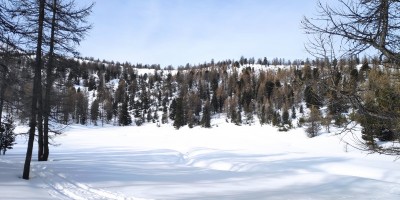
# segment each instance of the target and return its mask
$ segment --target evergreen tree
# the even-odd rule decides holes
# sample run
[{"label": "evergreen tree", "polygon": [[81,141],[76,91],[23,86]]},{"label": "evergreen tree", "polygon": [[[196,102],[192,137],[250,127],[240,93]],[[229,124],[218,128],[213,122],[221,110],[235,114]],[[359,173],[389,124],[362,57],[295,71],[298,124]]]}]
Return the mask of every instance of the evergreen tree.
[{"label": "evergreen tree", "polygon": [[267,105],[265,112],[266,116],[266,123],[268,123],[273,124],[273,123],[275,112],[273,108],[273,105]]},{"label": "evergreen tree", "polygon": [[211,103],[211,109],[213,113],[217,113],[218,111],[219,106],[218,105],[218,101],[216,95],[217,94],[213,94],[212,96]]},{"label": "evergreen tree", "polygon": [[277,111],[273,111],[272,120],[272,125],[275,126],[279,126],[281,123],[281,114]]},{"label": "evergreen tree", "polygon": [[300,105],[300,110],[298,111],[302,114],[304,114],[304,109],[303,105]]},{"label": "evergreen tree", "polygon": [[[371,70],[369,75],[368,86],[370,90],[365,96],[365,101],[363,113],[357,114],[358,120],[363,127],[362,132],[363,136],[362,137],[366,142],[367,146],[375,148],[374,143],[374,139],[378,139],[381,141],[389,141],[398,140],[399,137],[396,131],[400,130],[400,114],[399,110],[400,106],[400,82],[393,82],[389,79],[391,75],[377,70]],[[383,116],[379,116],[372,113],[379,113]]]},{"label": "evergreen tree", "polygon": [[[176,99],[173,99],[169,108],[169,117],[171,120],[175,120],[177,107],[177,103]],[[165,110],[164,113],[166,113]]]},{"label": "evergreen tree", "polygon": [[237,125],[241,125],[242,123],[242,110],[240,105],[236,113],[235,124]]},{"label": "evergreen tree", "polygon": [[105,108],[103,108],[105,112],[106,116],[106,121],[109,122],[112,120],[113,114],[113,110],[112,99],[108,98],[105,100],[104,107]]},{"label": "evergreen tree", "polygon": [[329,133],[330,133],[330,128],[332,119],[332,115],[328,114],[326,116],[322,118],[322,120],[321,124],[324,126],[325,126],[326,131]]},{"label": "evergreen tree", "polygon": [[99,102],[97,99],[93,101],[91,106],[90,113],[91,121],[95,124],[93,125],[97,125],[97,121],[99,116]]},{"label": "evergreen tree", "polygon": [[307,121],[308,123],[306,130],[307,134],[307,136],[311,138],[316,136],[318,135],[320,130],[321,130],[321,117],[320,112],[318,108],[312,105],[310,115]]},{"label": "evergreen tree", "polygon": [[260,124],[262,125],[266,123],[267,122],[266,115],[266,107],[264,104],[261,109],[261,111],[259,115]]},{"label": "evergreen tree", "polygon": [[148,109],[146,118],[147,120],[147,122],[151,122],[153,118],[151,109]]},{"label": "evergreen tree", "polygon": [[97,88],[95,80],[96,79],[92,76],[90,76],[89,80],[87,84],[88,84],[87,87],[88,87],[88,91],[96,90]]},{"label": "evergreen tree", "polygon": [[273,94],[273,93],[275,85],[273,81],[267,81],[265,85],[266,93],[268,99],[270,102]]},{"label": "evergreen tree", "polygon": [[203,110],[203,114],[201,122],[202,126],[202,127],[209,128],[211,127],[211,115],[210,102],[207,100],[204,106]]},{"label": "evergreen tree", "polygon": [[320,108],[318,107],[322,106],[321,100],[319,96],[313,88],[309,85],[310,86],[306,86],[304,93],[304,97],[306,104],[307,107],[310,108],[313,106],[317,108]]},{"label": "evergreen tree", "polygon": [[195,117],[192,109],[188,109],[187,112],[186,118],[187,124],[189,128],[193,128],[195,125]]},{"label": "evergreen tree", "polygon": [[154,112],[152,120],[153,120],[153,123],[159,123],[159,119],[158,110],[157,108]]},{"label": "evergreen tree", "polygon": [[0,130],[0,153],[2,150],[2,154],[5,155],[5,154],[8,149],[12,149],[14,144],[16,144],[15,141],[15,135],[14,130],[15,128],[14,121],[11,115],[7,115],[4,119],[5,120],[1,123]]},{"label": "evergreen tree", "polygon": [[250,125],[254,122],[254,118],[253,114],[254,116],[253,109],[254,105],[253,102],[251,102],[247,105],[246,106],[247,108],[245,110],[246,121],[245,123],[249,125]]},{"label": "evergreen tree", "polygon": [[122,126],[126,126],[131,125],[132,121],[131,117],[128,111],[128,107],[129,97],[126,93],[125,96],[124,100],[121,105],[119,111],[119,125]]},{"label": "evergreen tree", "polygon": [[69,87],[66,92],[66,94],[63,94],[61,109],[62,115],[62,121],[64,125],[68,124],[70,119],[74,120],[75,118],[74,111],[75,113],[76,107],[76,100],[75,102],[76,91],[74,87]]},{"label": "evergreen tree", "polygon": [[147,88],[145,84],[144,85],[143,83],[141,92],[140,96],[140,100],[142,103],[142,108],[146,110],[150,108],[150,99],[149,94],[147,90]]},{"label": "evergreen tree", "polygon": [[176,99],[176,103],[175,118],[174,124],[173,124],[175,128],[179,129],[181,127],[185,125],[184,122],[184,112],[183,103],[183,99],[179,97],[179,98]]},{"label": "evergreen tree", "polygon": [[116,103],[120,103],[124,101],[125,94],[126,88],[126,84],[125,80],[121,79],[119,82],[117,89],[115,92],[115,101]]},{"label": "evergreen tree", "polygon": [[88,98],[86,92],[82,92],[79,87],[76,94],[75,93],[76,109],[76,123],[79,123],[86,126],[88,114]]},{"label": "evergreen tree", "polygon": [[285,125],[285,124],[289,125],[291,124],[289,115],[289,111],[288,110],[284,108],[282,112],[282,124]]},{"label": "evergreen tree", "polygon": [[169,123],[168,122],[168,111],[163,111],[161,122],[163,124]]},{"label": "evergreen tree", "polygon": [[294,119],[296,118],[296,111],[294,105],[292,108],[291,118]]}]

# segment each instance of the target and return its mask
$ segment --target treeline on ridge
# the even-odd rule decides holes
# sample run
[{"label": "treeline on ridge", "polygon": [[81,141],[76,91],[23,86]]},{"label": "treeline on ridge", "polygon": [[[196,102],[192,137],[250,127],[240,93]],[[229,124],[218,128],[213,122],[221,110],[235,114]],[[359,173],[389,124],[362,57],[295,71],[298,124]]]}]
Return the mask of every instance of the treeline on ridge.
[{"label": "treeline on ridge", "polygon": [[[284,131],[294,127],[306,125],[310,137],[316,136],[323,125],[328,129],[330,125],[342,126],[349,121],[358,121],[363,127],[363,139],[369,140],[373,146],[375,137],[384,140],[394,140],[398,124],[389,121],[373,119],[356,114],[359,109],[394,110],[399,108],[400,100],[395,96],[399,94],[399,85],[389,81],[398,71],[385,68],[378,58],[362,59],[355,57],[333,61],[325,60],[286,61],[282,59],[274,59],[270,61],[266,59],[246,59],[242,57],[238,61],[230,60],[206,63],[194,66],[189,65],[175,69],[168,67],[161,69],[159,65],[133,65],[129,63],[100,62],[99,60],[66,59],[62,58],[57,59],[57,77],[52,89],[54,95],[51,105],[51,121],[66,124],[72,123],[101,125],[110,124],[125,126],[130,125],[140,126],[145,123],[156,123],[160,125],[170,123],[178,129],[183,126],[196,127],[194,126],[210,127],[213,116],[225,117],[227,122],[239,125],[250,125],[256,123],[273,125]],[[4,107],[5,111],[19,117],[20,123],[26,123],[29,118],[28,108],[32,85],[32,81],[26,81],[32,78],[31,60],[24,58],[15,59],[13,76],[16,84],[9,84],[6,91]],[[352,102],[357,99],[363,102],[363,108]]]}]

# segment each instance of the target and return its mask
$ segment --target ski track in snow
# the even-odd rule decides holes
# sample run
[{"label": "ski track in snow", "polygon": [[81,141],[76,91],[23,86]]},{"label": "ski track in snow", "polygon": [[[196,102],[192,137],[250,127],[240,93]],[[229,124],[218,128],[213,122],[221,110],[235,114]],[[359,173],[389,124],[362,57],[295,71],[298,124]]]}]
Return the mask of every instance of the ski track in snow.
[{"label": "ski track in snow", "polygon": [[39,178],[45,183],[45,187],[50,195],[55,198],[65,200],[73,199],[76,200],[138,200],[146,200],[141,198],[125,197],[124,195],[100,189],[96,189],[82,183],[75,182],[64,175],[63,174],[54,172],[53,170],[47,169],[47,167],[39,164],[33,166],[32,171],[36,173]]}]

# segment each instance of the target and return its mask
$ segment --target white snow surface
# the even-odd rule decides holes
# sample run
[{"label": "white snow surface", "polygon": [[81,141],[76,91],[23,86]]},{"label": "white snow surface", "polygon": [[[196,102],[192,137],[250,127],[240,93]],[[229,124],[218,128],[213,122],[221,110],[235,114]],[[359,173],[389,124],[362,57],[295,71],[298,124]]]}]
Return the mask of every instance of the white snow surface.
[{"label": "white snow surface", "polygon": [[73,125],[62,135],[57,137],[54,142],[56,146],[51,147],[50,162],[38,162],[35,148],[31,169],[31,179],[27,181],[20,178],[22,172],[26,149],[26,139],[21,137],[13,150],[9,150],[5,156],[0,156],[0,199],[158,199],[173,200],[211,199],[226,200],[279,199],[313,200],[320,199],[400,199],[400,162],[394,157],[364,153],[350,147],[342,141],[351,138],[347,136],[326,133],[314,138],[308,138],[302,129],[295,129],[288,132],[278,132],[275,127],[257,125],[249,126],[237,126],[221,121],[213,122],[214,127],[210,129],[197,127],[192,129],[186,127],[176,130],[169,125],[158,127],[152,123],[139,127],[135,126],[123,127],[101,127]]}]

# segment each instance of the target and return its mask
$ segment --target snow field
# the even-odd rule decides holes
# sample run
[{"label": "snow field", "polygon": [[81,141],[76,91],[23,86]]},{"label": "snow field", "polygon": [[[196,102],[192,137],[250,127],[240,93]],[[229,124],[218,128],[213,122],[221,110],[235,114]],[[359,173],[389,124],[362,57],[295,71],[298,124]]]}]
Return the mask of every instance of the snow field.
[{"label": "snow field", "polygon": [[26,150],[25,139],[20,138],[16,147],[0,158],[0,190],[4,199],[144,199],[285,199],[400,199],[400,163],[395,161],[394,157],[363,153],[345,144],[342,140],[343,135],[325,134],[311,139],[306,137],[303,129],[295,129],[288,132],[278,132],[275,127],[257,125],[249,126],[237,126],[214,120],[212,129],[182,127],[179,131],[168,125],[158,127],[152,123],[139,127],[98,127],[73,125],[64,134],[55,139],[56,146],[51,147],[50,162],[32,162],[31,181],[24,181],[18,178],[22,171],[24,154]]}]

